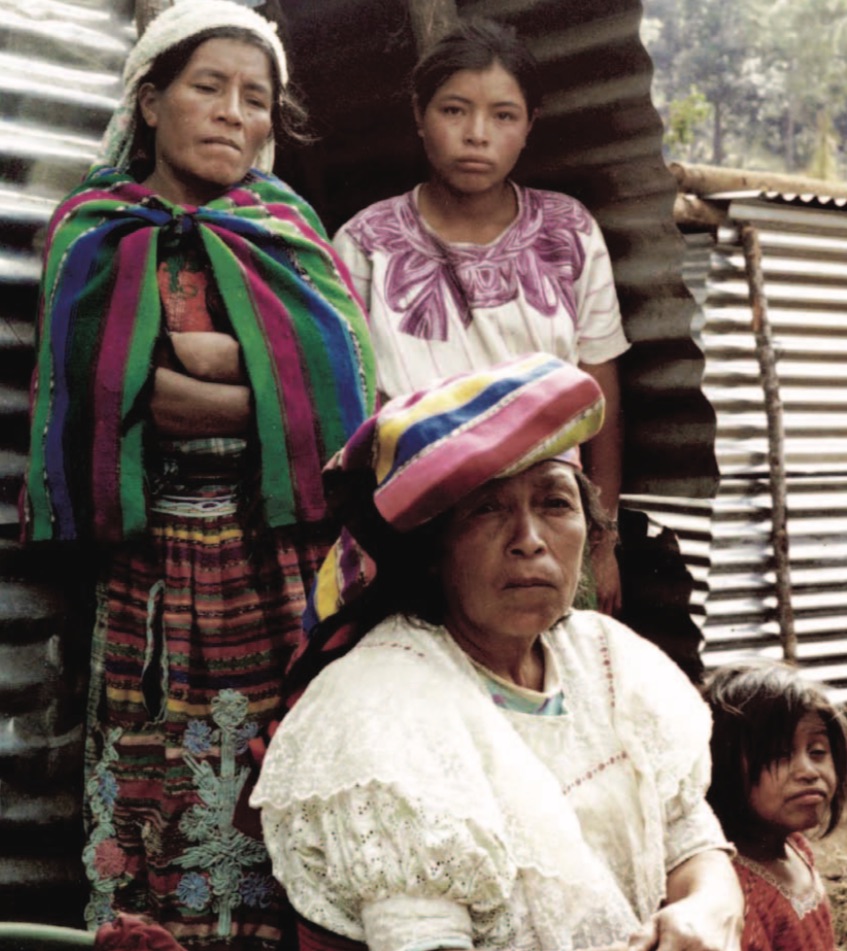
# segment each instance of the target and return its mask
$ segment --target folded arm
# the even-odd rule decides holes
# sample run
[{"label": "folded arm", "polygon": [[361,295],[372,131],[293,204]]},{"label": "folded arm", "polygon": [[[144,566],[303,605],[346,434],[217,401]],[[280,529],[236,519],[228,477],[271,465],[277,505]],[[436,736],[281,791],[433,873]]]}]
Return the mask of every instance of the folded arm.
[{"label": "folded arm", "polygon": [[209,382],[236,384],[247,383],[242,362],[240,345],[234,337],[227,333],[194,331],[192,332],[170,333],[168,337],[175,357],[186,373],[195,378]]},{"label": "folded arm", "polygon": [[166,367],[157,367],[154,372],[153,388],[150,400],[150,409],[153,421],[158,431],[164,435],[182,438],[197,438],[217,436],[241,436],[248,430],[252,419],[251,392],[248,386],[200,380]]}]

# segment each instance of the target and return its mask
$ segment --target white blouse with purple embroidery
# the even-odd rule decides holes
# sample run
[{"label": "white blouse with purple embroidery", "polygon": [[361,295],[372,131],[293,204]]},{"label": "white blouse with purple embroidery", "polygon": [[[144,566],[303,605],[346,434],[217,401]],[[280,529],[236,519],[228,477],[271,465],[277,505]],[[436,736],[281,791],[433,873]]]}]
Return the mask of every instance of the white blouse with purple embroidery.
[{"label": "white blouse with purple embroidery", "polygon": [[519,203],[518,217],[490,244],[448,243],[439,238],[420,216],[417,199],[419,189],[366,207],[339,230],[333,241],[369,311],[381,392],[391,397],[428,385],[432,379],[489,365],[529,351],[549,352],[571,363],[600,364],[621,355],[629,346],[623,331],[609,255],[599,226],[584,206],[571,196],[514,185]]}]

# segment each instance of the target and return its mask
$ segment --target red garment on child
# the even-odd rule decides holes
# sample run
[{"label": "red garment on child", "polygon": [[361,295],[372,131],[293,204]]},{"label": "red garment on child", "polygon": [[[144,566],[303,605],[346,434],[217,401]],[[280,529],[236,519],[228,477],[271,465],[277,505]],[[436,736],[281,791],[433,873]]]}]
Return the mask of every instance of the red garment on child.
[{"label": "red garment on child", "polygon": [[789,836],[788,845],[796,851],[810,869],[812,881],[809,887],[796,894],[789,893],[778,883],[770,872],[754,861],[739,855],[734,862],[744,893],[746,906],[744,929],[742,939],[742,951],[835,951],[836,947],[828,898],[822,881],[814,865],[814,857],[808,842],[800,833]]}]

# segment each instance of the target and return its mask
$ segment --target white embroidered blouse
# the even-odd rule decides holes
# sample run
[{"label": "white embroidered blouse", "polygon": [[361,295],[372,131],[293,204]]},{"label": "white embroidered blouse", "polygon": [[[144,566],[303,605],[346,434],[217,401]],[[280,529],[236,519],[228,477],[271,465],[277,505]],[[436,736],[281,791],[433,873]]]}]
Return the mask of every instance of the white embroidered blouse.
[{"label": "white embroidered blouse", "polygon": [[366,943],[372,951],[426,951],[437,948],[512,949],[516,951],[563,951],[621,940],[659,908],[668,871],[700,851],[728,846],[704,798],[709,772],[707,708],[678,668],[658,649],[612,619],[592,612],[575,612],[544,637],[564,695],[563,714],[539,716],[496,707],[477,670],[445,630],[389,618],[314,681],[274,736],[251,802],[261,807],[265,837],[276,875],[301,915],[329,930]]},{"label": "white embroidered blouse", "polygon": [[627,350],[608,252],[597,223],[583,205],[571,196],[515,186],[519,207],[518,216],[498,238],[486,245],[445,242],[428,226],[418,211],[417,190],[376,203],[358,214],[340,229],[333,241],[369,311],[380,391],[391,397],[421,388],[436,378],[490,365],[530,351],[549,352],[570,363],[601,364]]}]

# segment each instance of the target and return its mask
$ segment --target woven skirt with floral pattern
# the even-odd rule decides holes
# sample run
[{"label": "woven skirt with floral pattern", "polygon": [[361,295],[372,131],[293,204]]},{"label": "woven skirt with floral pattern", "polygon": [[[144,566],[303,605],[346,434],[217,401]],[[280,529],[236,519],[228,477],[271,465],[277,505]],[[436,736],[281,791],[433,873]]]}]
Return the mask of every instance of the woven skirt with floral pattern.
[{"label": "woven skirt with floral pattern", "polygon": [[243,530],[232,485],[195,485],[159,495],[153,506],[147,539],[113,553],[98,592],[86,750],[86,814],[88,826],[84,861],[93,891],[85,916],[92,928],[122,911],[149,914],[189,949],[225,947],[275,951],[289,943],[281,931],[282,893],[273,879],[264,845],[233,827],[233,811],[248,773],[248,740],[281,714],[281,685],[288,658],[297,641],[308,587],[330,543],[326,526],[247,534]]}]

